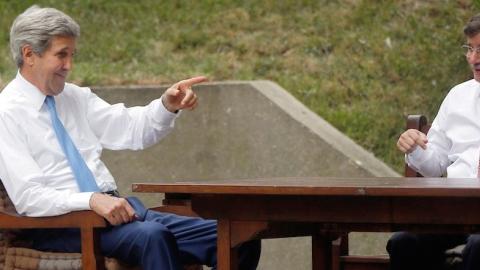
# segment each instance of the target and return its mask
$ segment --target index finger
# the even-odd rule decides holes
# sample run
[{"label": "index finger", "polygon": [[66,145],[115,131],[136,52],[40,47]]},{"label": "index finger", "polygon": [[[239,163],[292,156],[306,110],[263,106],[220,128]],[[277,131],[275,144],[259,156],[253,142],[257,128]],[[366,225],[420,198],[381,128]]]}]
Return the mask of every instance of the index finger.
[{"label": "index finger", "polygon": [[192,85],[204,82],[208,80],[207,77],[203,76],[196,76],[198,77],[193,77],[189,79],[183,80],[178,83],[178,89],[183,90],[190,88]]}]

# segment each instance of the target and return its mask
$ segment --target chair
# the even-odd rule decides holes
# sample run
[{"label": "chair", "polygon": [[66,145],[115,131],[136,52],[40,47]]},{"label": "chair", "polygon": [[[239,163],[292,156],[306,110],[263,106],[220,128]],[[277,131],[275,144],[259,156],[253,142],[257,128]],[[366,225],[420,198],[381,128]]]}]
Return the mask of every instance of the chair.
[{"label": "chair", "polygon": [[[1,246],[0,252],[3,251],[0,257],[0,265],[5,269],[36,269],[37,266],[51,265],[55,261],[59,260],[59,269],[81,269],[82,264],[84,269],[104,269],[103,258],[99,253],[97,237],[98,239],[97,229],[101,228],[106,226],[106,221],[92,211],[79,211],[59,216],[35,218],[19,216],[15,209],[6,192],[4,186],[0,182],[0,229],[2,229],[0,241]],[[73,254],[41,252],[29,249],[27,243],[22,243],[18,245],[15,240],[15,230],[28,228],[79,228],[81,231],[82,254]]]},{"label": "chair", "polygon": [[[126,266],[114,259],[107,258],[103,258],[99,251],[99,240],[98,229],[106,227],[107,223],[103,218],[92,211],[78,211],[54,217],[38,217],[34,218],[21,216],[16,212],[14,207],[8,196],[3,184],[0,181],[0,269],[11,270],[38,270],[42,269],[71,270],[83,269],[87,270],[100,269],[116,270],[139,269]],[[27,229],[30,228],[79,228],[81,231],[81,239],[82,253],[68,253],[46,252],[31,249],[28,242],[19,241],[15,237],[19,229]],[[185,266],[184,270],[202,270],[202,266],[196,265],[191,266]],[[171,210],[175,212],[176,209],[167,209],[157,208],[160,210]]]},{"label": "chair", "polygon": [[[389,259],[387,255],[373,256],[353,256],[348,254],[348,234],[344,234],[332,243],[332,259],[333,265],[332,269],[337,270],[387,270],[389,267]],[[421,131],[426,134],[427,134],[431,126],[425,116],[421,115],[408,115],[406,129],[416,129]],[[446,264],[448,269],[458,269],[459,263],[461,260],[461,251],[464,245],[446,251]],[[404,173],[405,177],[423,177],[422,175],[411,168],[405,162],[405,168]]]},{"label": "chair", "polygon": [[[371,256],[364,256],[348,255],[348,234],[344,234],[336,240],[332,242],[332,269],[337,270],[387,270],[389,267],[389,259],[387,255]],[[409,115],[407,118],[407,122],[406,129],[418,129],[426,134],[430,127],[426,117],[422,115]],[[421,177],[421,175],[411,168],[405,163],[405,177]]]}]

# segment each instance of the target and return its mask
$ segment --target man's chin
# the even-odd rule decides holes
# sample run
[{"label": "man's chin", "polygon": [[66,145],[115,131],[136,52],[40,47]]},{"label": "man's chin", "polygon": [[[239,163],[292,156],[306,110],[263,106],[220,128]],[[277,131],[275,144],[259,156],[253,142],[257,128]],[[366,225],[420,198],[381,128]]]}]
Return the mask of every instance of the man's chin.
[{"label": "man's chin", "polygon": [[52,89],[54,90],[51,92],[55,93],[53,94],[56,95],[60,94],[63,91],[65,86],[65,82],[61,84],[60,83],[55,85]]},{"label": "man's chin", "polygon": [[476,70],[472,68],[473,76],[474,79],[478,82],[480,82],[480,70]]}]

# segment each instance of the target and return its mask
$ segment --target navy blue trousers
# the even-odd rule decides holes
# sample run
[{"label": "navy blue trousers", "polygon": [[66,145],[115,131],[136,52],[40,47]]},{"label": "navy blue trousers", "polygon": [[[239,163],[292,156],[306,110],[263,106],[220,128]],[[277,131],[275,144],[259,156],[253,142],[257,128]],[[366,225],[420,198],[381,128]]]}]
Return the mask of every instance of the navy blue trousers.
[{"label": "navy blue trousers", "polygon": [[445,261],[445,251],[458,245],[467,243],[462,253],[462,262],[461,269],[466,270],[476,270],[480,269],[480,234],[467,235],[423,234],[415,234],[407,232],[396,232],[389,240],[387,244],[387,250],[390,256],[391,264],[391,270],[402,270],[409,269],[414,270],[419,269],[443,269]]},{"label": "navy blue trousers", "polygon": [[[127,199],[134,208],[139,217],[137,221],[122,225],[109,227],[101,230],[101,250],[104,256],[116,258],[131,265],[139,265],[145,270],[180,270],[184,264],[203,264],[216,269],[217,260],[216,255],[217,233],[217,221],[180,216],[168,213],[162,213],[146,209],[137,198],[131,197]],[[80,232],[76,229],[57,229],[41,230],[30,230],[27,237],[34,241],[34,249],[62,252],[80,252]],[[252,241],[244,244],[239,248],[239,269],[252,270],[256,269],[260,255],[260,241]]]}]

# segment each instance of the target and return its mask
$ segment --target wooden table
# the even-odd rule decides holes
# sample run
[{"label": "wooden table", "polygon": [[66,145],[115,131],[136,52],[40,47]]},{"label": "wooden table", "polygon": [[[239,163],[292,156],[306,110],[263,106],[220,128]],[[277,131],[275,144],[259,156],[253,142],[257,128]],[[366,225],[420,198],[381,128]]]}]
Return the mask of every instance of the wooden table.
[{"label": "wooden table", "polygon": [[389,231],[408,230],[420,232],[437,232],[441,233],[476,232],[480,231],[480,182],[476,179],[416,178],[331,178],[327,177],[309,178],[238,179],[227,180],[161,181],[153,183],[133,183],[133,192],[158,192],[166,194],[165,204],[174,204],[178,199],[187,200],[194,212],[203,217],[218,220],[218,270],[236,269],[236,247],[249,239],[306,235],[312,235],[312,269],[330,269],[332,265],[331,241],[341,233],[353,231]]}]

